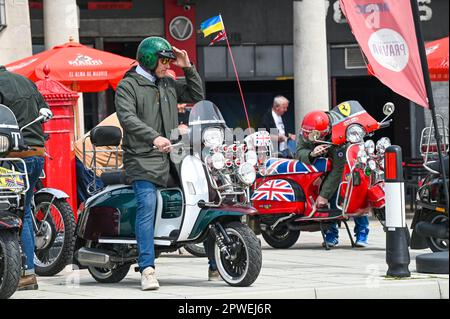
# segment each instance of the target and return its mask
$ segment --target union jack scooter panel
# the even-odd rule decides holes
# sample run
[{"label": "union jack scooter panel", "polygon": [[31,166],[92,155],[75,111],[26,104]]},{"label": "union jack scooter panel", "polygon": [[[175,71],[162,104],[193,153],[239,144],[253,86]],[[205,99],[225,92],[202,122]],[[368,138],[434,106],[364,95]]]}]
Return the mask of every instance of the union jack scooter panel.
[{"label": "union jack scooter panel", "polygon": [[319,158],[314,161],[313,165],[309,165],[300,161],[294,160],[273,158],[266,161],[266,175],[287,174],[292,174],[296,173],[300,174],[304,174],[320,172],[328,172],[331,168],[329,159],[325,158]]},{"label": "union jack scooter panel", "polygon": [[275,179],[264,182],[254,193],[251,198],[252,201],[264,201],[262,200],[271,201],[282,201],[293,202],[295,199],[295,192],[292,186],[288,181],[279,179]]}]

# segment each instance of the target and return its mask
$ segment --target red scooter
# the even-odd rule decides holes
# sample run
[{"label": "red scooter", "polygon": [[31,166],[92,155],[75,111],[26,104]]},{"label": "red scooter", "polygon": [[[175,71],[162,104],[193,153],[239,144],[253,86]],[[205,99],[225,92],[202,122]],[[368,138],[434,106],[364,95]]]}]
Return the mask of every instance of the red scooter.
[{"label": "red scooter", "polygon": [[325,232],[331,224],[337,221],[342,221],[345,225],[353,246],[354,242],[346,221],[350,217],[364,215],[372,212],[384,224],[385,217],[384,210],[385,203],[384,184],[384,153],[386,148],[390,146],[390,140],[384,136],[376,144],[371,140],[363,141],[364,137],[373,135],[376,130],[389,126],[392,120],[387,120],[394,111],[393,103],[388,103],[383,107],[383,111],[386,116],[381,122],[376,121],[357,101],[348,101],[340,104],[330,111],[332,127],[331,142],[316,140],[318,144],[341,145],[348,144],[346,148],[346,164],[341,182],[338,188],[335,204],[336,208],[317,208],[315,204],[324,177],[331,169],[331,160],[324,158],[317,158],[312,166],[296,160],[273,158],[266,160],[259,172],[262,176],[255,181],[251,200],[258,213],[250,217],[248,223],[257,233],[261,232],[267,243],[274,248],[288,248],[295,244],[301,231],[321,231],[327,249],[325,238]]}]

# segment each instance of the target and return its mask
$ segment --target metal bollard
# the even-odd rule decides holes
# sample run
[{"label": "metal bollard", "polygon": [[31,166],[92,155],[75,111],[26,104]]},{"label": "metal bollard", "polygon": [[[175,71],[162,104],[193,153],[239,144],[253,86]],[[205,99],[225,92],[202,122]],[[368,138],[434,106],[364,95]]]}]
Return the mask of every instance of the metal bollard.
[{"label": "metal bollard", "polygon": [[401,146],[393,145],[387,148],[384,156],[385,176],[385,199],[386,203],[385,207],[386,219],[386,260],[388,267],[387,276],[392,277],[410,277],[410,272],[408,268],[410,261],[410,257],[408,247],[408,230],[406,226],[405,207],[405,195],[402,162],[402,155]]}]

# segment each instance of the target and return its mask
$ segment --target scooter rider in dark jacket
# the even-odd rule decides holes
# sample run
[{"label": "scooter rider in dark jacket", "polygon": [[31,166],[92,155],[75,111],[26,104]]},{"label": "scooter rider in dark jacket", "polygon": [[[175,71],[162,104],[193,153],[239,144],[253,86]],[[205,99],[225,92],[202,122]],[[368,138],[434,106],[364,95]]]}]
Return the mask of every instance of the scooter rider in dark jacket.
[{"label": "scooter rider in dark jacket", "polygon": [[[327,175],[322,183],[319,195],[316,201],[317,208],[322,208],[327,207],[329,203],[331,208],[336,208],[335,201],[338,194],[336,193],[341,180],[346,162],[346,146],[338,146],[319,142],[322,141],[331,142],[331,120],[328,112],[318,111],[313,111],[306,114],[302,122],[301,129],[297,143],[297,158],[301,161],[307,164],[312,164],[317,157],[328,157],[332,159],[332,169]],[[367,240],[367,236],[369,232],[368,225],[368,216],[354,217],[355,223],[356,244],[359,248],[368,246]],[[334,247],[338,245],[338,230],[337,223],[333,223],[327,231],[325,239],[329,247]]]},{"label": "scooter rider in dark jacket", "polygon": [[[24,274],[20,279],[18,289],[23,290],[38,289],[34,268],[34,248],[35,248],[33,223],[31,215],[31,202],[33,195],[35,186],[43,169],[45,152],[44,148],[45,138],[41,123],[39,122],[26,128],[23,132],[24,144],[30,147],[30,150],[21,152],[11,152],[6,156],[11,157],[22,158],[26,164],[29,182],[29,189],[25,196],[25,208],[22,233],[21,234],[21,245],[26,257],[26,268]],[[23,76],[7,71],[4,66],[0,66],[0,103],[9,107],[16,117],[19,127],[22,127],[39,117],[39,110],[44,108],[48,117],[51,118],[51,113],[44,99],[33,82]],[[23,167],[18,168],[23,171]]]}]

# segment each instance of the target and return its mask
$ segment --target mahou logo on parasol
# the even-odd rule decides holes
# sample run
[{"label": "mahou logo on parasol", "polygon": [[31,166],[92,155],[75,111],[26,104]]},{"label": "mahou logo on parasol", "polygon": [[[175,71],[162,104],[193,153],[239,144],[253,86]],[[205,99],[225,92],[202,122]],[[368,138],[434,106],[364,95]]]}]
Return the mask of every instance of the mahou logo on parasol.
[{"label": "mahou logo on parasol", "polygon": [[79,53],[75,59],[71,61],[69,59],[68,63],[69,65],[74,66],[92,66],[101,65],[103,64],[102,60],[98,59],[94,59],[86,55],[80,54]]}]

